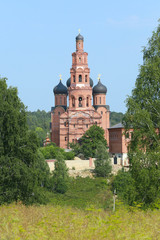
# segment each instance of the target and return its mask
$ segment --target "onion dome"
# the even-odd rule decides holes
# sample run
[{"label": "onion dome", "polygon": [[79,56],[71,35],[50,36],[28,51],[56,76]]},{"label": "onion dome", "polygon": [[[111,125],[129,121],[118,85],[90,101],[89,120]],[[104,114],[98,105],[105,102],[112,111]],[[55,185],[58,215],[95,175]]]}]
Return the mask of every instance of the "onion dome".
[{"label": "onion dome", "polygon": [[76,38],[76,41],[80,40],[84,41],[84,37],[79,33]]},{"label": "onion dome", "polygon": [[[69,78],[66,82],[67,87],[70,87],[71,82],[71,78]],[[90,86],[93,87],[93,81],[90,77]]]},{"label": "onion dome", "polygon": [[107,92],[107,88],[101,83],[100,78],[98,84],[93,87],[93,94],[106,94]]},{"label": "onion dome", "polygon": [[54,94],[67,94],[68,92],[67,93],[67,88],[65,87],[61,81],[61,79],[59,83],[53,90]]}]

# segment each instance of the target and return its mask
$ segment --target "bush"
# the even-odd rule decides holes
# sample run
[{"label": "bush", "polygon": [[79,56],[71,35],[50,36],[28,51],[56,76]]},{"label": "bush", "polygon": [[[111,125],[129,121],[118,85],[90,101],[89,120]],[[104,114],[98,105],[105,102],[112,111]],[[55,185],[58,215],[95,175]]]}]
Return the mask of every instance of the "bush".
[{"label": "bush", "polygon": [[135,182],[131,175],[131,173],[129,171],[127,172],[122,169],[123,170],[118,171],[117,175],[115,176],[113,181],[112,184],[112,189],[113,191],[116,190],[116,194],[117,192],[119,198],[121,199],[126,203],[130,205],[134,205],[133,204],[136,199],[137,193],[136,194]]}]

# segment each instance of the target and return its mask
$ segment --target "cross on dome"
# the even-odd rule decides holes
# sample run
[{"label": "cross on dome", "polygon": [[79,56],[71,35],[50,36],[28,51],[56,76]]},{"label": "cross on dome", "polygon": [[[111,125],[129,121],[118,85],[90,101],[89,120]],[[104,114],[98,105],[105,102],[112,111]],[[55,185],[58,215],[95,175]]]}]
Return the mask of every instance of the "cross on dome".
[{"label": "cross on dome", "polygon": [[60,73],[59,78],[60,76],[60,80],[62,80],[62,75]]},{"label": "cross on dome", "polygon": [[97,78],[100,82],[100,78],[101,74],[98,74],[98,78]]}]

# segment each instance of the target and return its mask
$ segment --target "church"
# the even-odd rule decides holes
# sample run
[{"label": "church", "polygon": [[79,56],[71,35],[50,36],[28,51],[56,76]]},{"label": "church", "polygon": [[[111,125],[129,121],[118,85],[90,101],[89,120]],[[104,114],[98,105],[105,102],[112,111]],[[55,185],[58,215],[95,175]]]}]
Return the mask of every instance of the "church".
[{"label": "church", "polygon": [[[104,129],[105,137],[107,141],[111,154],[115,156],[123,158],[123,150],[127,142],[123,138],[123,134],[122,132],[123,126],[121,125],[110,128],[110,107],[106,104],[106,100],[107,88],[102,83],[99,74],[98,81],[93,88],[93,81],[90,76],[90,69],[88,66],[88,53],[84,51],[84,37],[79,33],[76,39],[76,51],[72,53],[72,65],[70,71],[70,77],[67,81],[65,86],[62,82],[61,75],[58,85],[54,87],[53,91],[55,99],[55,106],[51,108],[51,124],[50,128],[51,134],[51,141],[61,148],[67,149],[70,142],[77,142],[82,136],[92,125],[96,125],[101,127]],[[69,102],[69,106],[67,106],[67,102]],[[118,138],[116,141],[116,135]]]}]

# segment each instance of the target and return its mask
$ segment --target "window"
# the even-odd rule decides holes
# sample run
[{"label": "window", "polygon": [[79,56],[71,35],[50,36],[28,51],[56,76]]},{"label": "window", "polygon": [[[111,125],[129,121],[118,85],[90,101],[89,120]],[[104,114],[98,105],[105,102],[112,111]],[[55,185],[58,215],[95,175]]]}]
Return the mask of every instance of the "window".
[{"label": "window", "polygon": [[97,96],[96,98],[96,105],[97,103]]},{"label": "window", "polygon": [[86,124],[86,128],[88,128],[88,124]]},{"label": "window", "polygon": [[65,141],[67,141],[67,137],[65,137]]},{"label": "window", "polygon": [[62,103],[62,97],[60,97],[60,106]]},{"label": "window", "polygon": [[64,122],[64,126],[66,127],[66,122]]},{"label": "window", "polygon": [[79,42],[79,46],[80,48],[80,44]]},{"label": "window", "polygon": [[82,107],[82,97],[79,97],[79,107]]},{"label": "window", "polygon": [[87,82],[87,75],[85,75],[85,82]]},{"label": "window", "polygon": [[79,82],[82,82],[82,75],[79,75]]},{"label": "window", "polygon": [[97,121],[96,120],[95,125],[97,125]]},{"label": "window", "polygon": [[81,57],[79,57],[79,62],[81,62]]},{"label": "window", "polygon": [[74,139],[72,139],[73,144],[74,143]]},{"label": "window", "polygon": [[89,97],[87,97],[86,105],[88,108],[89,104]]},{"label": "window", "polygon": [[101,96],[99,99],[101,105]]},{"label": "window", "polygon": [[75,107],[75,99],[76,98],[72,97],[72,107]]},{"label": "window", "polygon": [[74,127],[75,129],[75,125],[74,123]]},{"label": "window", "polygon": [[58,112],[59,117],[60,116],[60,112]]},{"label": "window", "polygon": [[75,75],[73,75],[73,82],[75,82]]},{"label": "window", "polygon": [[101,115],[103,115],[103,111],[101,111]]}]

